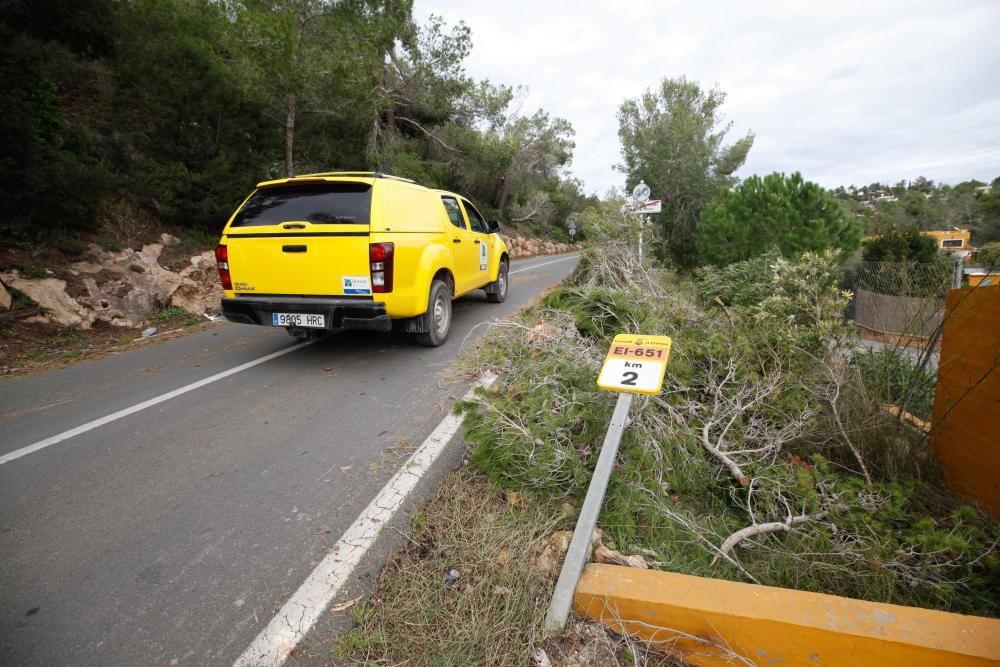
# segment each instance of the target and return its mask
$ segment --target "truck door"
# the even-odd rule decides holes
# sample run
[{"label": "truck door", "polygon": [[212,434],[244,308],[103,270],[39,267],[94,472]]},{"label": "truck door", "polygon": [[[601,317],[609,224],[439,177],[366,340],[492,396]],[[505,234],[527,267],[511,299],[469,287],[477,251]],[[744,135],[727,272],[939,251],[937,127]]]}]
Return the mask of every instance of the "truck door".
[{"label": "truck door", "polygon": [[488,266],[492,259],[489,255],[490,251],[490,243],[488,227],[484,219],[468,200],[462,199],[461,201],[466,213],[471,227],[473,244],[476,249],[478,260],[475,267],[475,272],[470,289],[485,286],[490,280],[488,276]]},{"label": "truck door", "polygon": [[481,251],[473,233],[469,229],[465,216],[457,199],[453,196],[443,195],[441,199],[448,214],[452,227],[449,231],[451,242],[451,248],[455,269],[456,294],[460,294],[470,290],[477,286],[476,282],[478,275]]}]

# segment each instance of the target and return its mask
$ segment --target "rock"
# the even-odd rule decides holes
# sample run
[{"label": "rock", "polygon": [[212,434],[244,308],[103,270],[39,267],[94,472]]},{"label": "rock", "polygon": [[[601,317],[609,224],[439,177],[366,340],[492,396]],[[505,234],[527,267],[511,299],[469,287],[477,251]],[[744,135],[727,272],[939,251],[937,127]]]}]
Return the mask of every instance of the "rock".
[{"label": "rock", "polygon": [[641,569],[648,569],[645,559],[641,555],[626,556],[602,544],[597,547],[594,551],[593,557],[595,562],[600,563],[611,564],[636,568]]},{"label": "rock", "polygon": [[[166,269],[158,263],[164,246],[179,243],[178,238],[163,233],[159,243],[147,244],[139,252],[129,248],[118,252],[104,251],[98,245],[90,244],[90,256],[69,266],[68,273],[80,279],[74,283],[72,292],[76,299],[66,292],[66,282],[54,278],[26,279],[15,271],[5,274],[6,285],[19,289],[36,301],[43,310],[47,319],[64,325],[88,328],[95,321],[107,322],[115,326],[135,328],[146,324],[150,314],[168,305],[178,306],[194,314],[208,316],[219,311],[223,292],[219,283],[213,250],[191,257],[190,264],[178,273]],[[4,287],[0,297],[0,309],[9,308],[10,293]]]},{"label": "rock", "polygon": [[142,325],[153,311],[170,303],[173,296],[184,281],[180,275],[163,268],[158,261],[163,248],[162,243],[147,244],[138,252],[130,248],[119,252],[95,251],[97,262],[77,262],[69,268],[78,275],[89,275],[82,280],[88,295],[79,300],[94,312],[95,318],[119,326],[136,327]]},{"label": "rock", "polygon": [[[536,569],[545,576],[552,578],[557,577],[562,567],[562,563],[573,535],[573,531],[558,531],[547,538],[540,554],[536,561]],[[587,556],[585,560],[589,561],[594,550],[601,542],[603,534],[600,529],[595,529],[592,535]]]},{"label": "rock", "polygon": [[183,308],[189,312],[200,315],[218,312],[224,295],[218,276],[214,251],[208,251],[192,258],[191,264],[180,272],[181,283],[176,290],[170,300],[171,305]]},{"label": "rock", "polygon": [[66,282],[55,278],[30,279],[22,278],[16,270],[4,275],[3,279],[4,283],[23,292],[34,301],[44,312],[49,321],[53,321],[65,326],[78,326],[85,329],[89,329],[94,317],[75,300],[66,293]]},{"label": "rock", "polygon": [[453,568],[449,568],[444,575],[443,581],[445,586],[451,586],[455,584],[459,579],[461,575],[457,569]]},{"label": "rock", "polygon": [[553,578],[559,575],[563,558],[567,550],[572,537],[572,531],[560,531],[551,535],[545,542],[540,555],[536,560],[536,569],[542,574],[547,577]]},{"label": "rock", "polygon": [[158,332],[158,328],[154,326],[149,327],[141,332],[141,336],[144,338],[149,337],[154,335]]},{"label": "rock", "polygon": [[11,308],[13,301],[12,297],[8,291],[1,282],[0,284],[0,309],[6,310]]}]

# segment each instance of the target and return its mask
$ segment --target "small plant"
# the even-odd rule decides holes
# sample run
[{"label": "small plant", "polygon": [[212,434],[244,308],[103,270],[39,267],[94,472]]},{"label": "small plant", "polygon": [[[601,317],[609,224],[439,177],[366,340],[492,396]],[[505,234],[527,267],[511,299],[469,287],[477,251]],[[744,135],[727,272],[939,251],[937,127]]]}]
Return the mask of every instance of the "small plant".
[{"label": "small plant", "polygon": [[219,234],[215,231],[211,231],[200,228],[190,228],[184,230],[181,236],[182,240],[185,244],[199,248],[214,248],[219,240]]},{"label": "small plant", "polygon": [[22,291],[11,286],[8,290],[12,298],[12,308],[29,308],[37,306],[37,303]]},{"label": "small plant", "polygon": [[71,255],[80,255],[87,251],[87,246],[83,241],[76,237],[70,236],[62,236],[57,239],[54,244],[57,249],[66,254]]},{"label": "small plant", "polygon": [[37,265],[31,265],[24,268],[23,272],[26,277],[38,279],[48,277],[48,272],[43,266]]},{"label": "small plant", "polygon": [[189,319],[193,319],[193,315],[183,308],[171,305],[164,308],[155,314],[152,319],[162,322],[180,318]]},{"label": "small plant", "polygon": [[110,252],[121,252],[126,246],[120,240],[109,236],[103,236],[98,239],[98,243],[103,250]]},{"label": "small plant", "polygon": [[854,361],[860,373],[862,383],[881,401],[898,405],[906,401],[908,411],[926,420],[930,419],[933,405],[936,380],[936,375],[918,367],[902,350],[891,349],[855,354]]}]

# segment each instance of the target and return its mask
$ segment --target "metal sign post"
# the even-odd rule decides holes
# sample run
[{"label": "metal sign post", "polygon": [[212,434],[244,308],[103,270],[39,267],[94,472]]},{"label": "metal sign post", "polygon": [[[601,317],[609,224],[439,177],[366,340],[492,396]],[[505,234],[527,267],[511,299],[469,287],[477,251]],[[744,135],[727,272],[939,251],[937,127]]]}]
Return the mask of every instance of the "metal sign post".
[{"label": "metal sign post", "polygon": [[545,631],[562,632],[569,614],[576,586],[584,567],[594,530],[627,421],[633,393],[654,394],[660,392],[672,344],[669,337],[619,334],[615,337],[600,373],[597,383],[600,389],[620,392],[599,456],[553,595],[544,625]]},{"label": "metal sign post", "polygon": [[622,208],[622,214],[638,216],[639,227],[638,242],[638,255],[641,264],[643,258],[643,236],[644,226],[649,223],[648,213],[660,213],[662,209],[662,200],[650,200],[650,187],[641,181],[633,190],[632,196]]}]

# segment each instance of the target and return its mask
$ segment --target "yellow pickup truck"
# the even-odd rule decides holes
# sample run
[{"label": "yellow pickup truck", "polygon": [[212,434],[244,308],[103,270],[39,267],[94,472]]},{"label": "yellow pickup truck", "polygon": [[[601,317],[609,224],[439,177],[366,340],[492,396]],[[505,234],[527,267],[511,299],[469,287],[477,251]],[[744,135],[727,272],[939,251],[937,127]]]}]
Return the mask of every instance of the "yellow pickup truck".
[{"label": "yellow pickup truck", "polygon": [[426,188],[409,180],[374,172],[330,172],[262,182],[229,219],[215,253],[224,293],[222,312],[229,321],[285,328],[291,335],[305,339],[319,332],[342,328],[390,331],[394,326],[415,334],[419,344],[438,347],[446,340],[452,322],[452,298],[483,288],[489,301],[497,303],[507,299],[509,256],[496,222],[487,222],[467,199],[453,193]]}]

